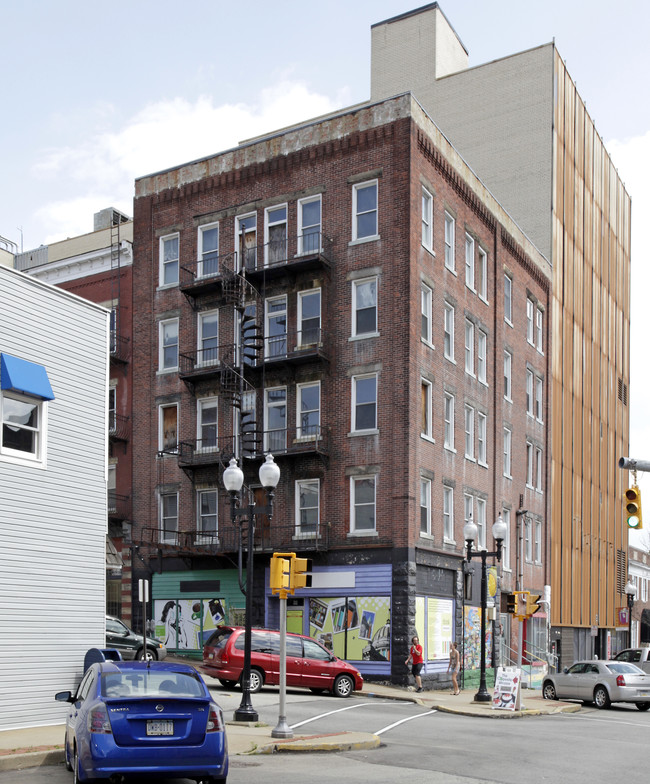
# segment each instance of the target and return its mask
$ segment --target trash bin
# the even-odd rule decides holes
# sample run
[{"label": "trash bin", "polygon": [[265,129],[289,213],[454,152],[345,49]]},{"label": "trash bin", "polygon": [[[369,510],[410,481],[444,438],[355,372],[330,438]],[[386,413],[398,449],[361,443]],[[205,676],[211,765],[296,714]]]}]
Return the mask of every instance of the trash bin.
[{"label": "trash bin", "polygon": [[84,673],[93,664],[97,662],[110,661],[117,661],[122,659],[120,652],[116,649],[106,649],[92,648],[87,651],[84,660]]}]

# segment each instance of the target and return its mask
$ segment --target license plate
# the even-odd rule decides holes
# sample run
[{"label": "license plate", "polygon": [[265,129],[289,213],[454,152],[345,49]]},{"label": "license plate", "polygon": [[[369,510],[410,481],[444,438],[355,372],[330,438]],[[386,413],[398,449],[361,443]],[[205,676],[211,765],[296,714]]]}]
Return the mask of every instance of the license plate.
[{"label": "license plate", "polygon": [[173,721],[168,721],[148,720],[147,723],[146,732],[148,736],[158,736],[173,735]]}]

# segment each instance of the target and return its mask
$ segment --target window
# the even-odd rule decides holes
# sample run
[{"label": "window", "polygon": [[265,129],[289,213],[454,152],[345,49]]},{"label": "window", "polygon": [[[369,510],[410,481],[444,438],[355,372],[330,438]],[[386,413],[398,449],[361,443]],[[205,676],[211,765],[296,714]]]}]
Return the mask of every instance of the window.
[{"label": "window", "polygon": [[526,304],[527,310],[527,340],[529,344],[534,345],[534,312],[535,308],[533,302],[529,297]]},{"label": "window", "polygon": [[525,560],[528,562],[532,562],[533,557],[532,544],[532,522],[530,519],[526,518],[524,522],[524,529],[525,551]]},{"label": "window", "polygon": [[535,380],[535,414],[536,418],[539,422],[543,422],[543,379],[537,377]]},{"label": "window", "polygon": [[309,289],[311,290],[298,292],[298,347],[301,348],[318,345],[321,341],[321,289]]},{"label": "window", "polygon": [[474,325],[470,320],[466,319],[465,322],[465,372],[473,376],[475,375],[474,364]]},{"label": "window", "polygon": [[478,412],[477,415],[477,457],[479,464],[486,466],[487,464],[487,417],[484,413]]},{"label": "window", "polygon": [[539,353],[543,353],[543,311],[539,308],[537,308],[536,313],[536,347]]},{"label": "window", "polygon": [[449,213],[445,212],[445,266],[454,273],[455,271],[455,220]]},{"label": "window", "polygon": [[465,524],[471,520],[473,520],[474,499],[472,495],[466,493],[463,498],[464,502],[464,522]]},{"label": "window", "polygon": [[477,338],[478,338],[477,349],[477,376],[479,381],[484,384],[487,384],[487,334],[479,328]]},{"label": "window", "polygon": [[542,562],[542,522],[538,520],[539,521],[535,521],[534,544],[534,559],[536,563],[541,564]]},{"label": "window", "polygon": [[110,386],[108,392],[108,427],[109,433],[115,433],[117,428],[117,414],[116,391],[115,386]]},{"label": "window", "polygon": [[526,371],[526,411],[529,416],[534,416],[534,376],[532,370],[528,369]]},{"label": "window", "polygon": [[443,486],[443,535],[445,540],[450,541],[454,541],[453,519],[453,487]]},{"label": "window", "polygon": [[296,437],[300,439],[306,439],[315,440],[321,437],[320,420],[320,381],[315,383],[301,384],[297,385],[297,394]]},{"label": "window", "polygon": [[474,423],[475,411],[473,407],[466,405],[465,408],[465,457],[468,459],[474,460]]},{"label": "window", "polygon": [[454,450],[454,419],[455,399],[453,395],[449,393],[445,393],[444,400],[444,445],[446,449]]},{"label": "window", "polygon": [[179,349],[178,338],[179,324],[178,319],[172,319],[159,322],[159,368],[160,372],[174,370],[178,370],[179,356]]},{"label": "window", "polygon": [[503,470],[504,476],[511,478],[511,471],[512,467],[511,463],[512,431],[508,428],[504,426],[503,435],[503,447],[504,457]]},{"label": "window", "polygon": [[476,287],[479,297],[485,301],[487,301],[487,253],[480,246],[478,249],[478,258],[476,272]]},{"label": "window", "polygon": [[430,251],[433,251],[433,196],[424,188],[422,188],[422,245]]},{"label": "window", "polygon": [[369,477],[351,477],[351,532],[376,531],[376,476]]},{"label": "window", "polygon": [[218,444],[218,425],[217,421],[218,407],[218,399],[215,397],[210,397],[197,400],[197,450],[203,451],[216,449]]},{"label": "window", "polygon": [[4,390],[0,395],[0,420],[1,424],[0,439],[0,454],[7,456],[35,461],[43,460],[45,453],[45,414],[46,410],[44,401],[24,395],[10,393]]},{"label": "window", "polygon": [[175,234],[160,238],[160,285],[165,286],[178,284],[179,280],[179,235]]},{"label": "window", "polygon": [[512,399],[512,356],[510,352],[504,350],[504,395],[505,399],[511,401]]},{"label": "window", "polygon": [[165,493],[160,495],[160,539],[161,543],[175,544],[177,542],[178,526],[178,493]]},{"label": "window", "polygon": [[265,253],[264,262],[266,266],[272,266],[286,262],[287,258],[287,204],[265,208]]},{"label": "window", "polygon": [[377,213],[378,193],[378,182],[376,180],[354,185],[352,197],[353,203],[352,240],[372,239],[378,237],[378,217]]},{"label": "window", "polygon": [[295,512],[296,516],[296,533],[301,534],[314,534],[318,533],[319,527],[319,485],[320,483],[318,479],[302,480],[296,482],[295,500],[296,506]]},{"label": "window", "polygon": [[535,489],[539,492],[543,492],[543,456],[541,448],[537,447],[535,449]]},{"label": "window", "polygon": [[534,451],[532,443],[528,442],[526,444],[526,485],[533,489],[534,458]]},{"label": "window", "polygon": [[217,490],[213,489],[199,491],[197,495],[197,531],[199,542],[203,538],[208,542],[212,541],[217,536],[218,530],[217,507]]},{"label": "window", "polygon": [[472,290],[475,290],[475,245],[474,240],[470,235],[466,234],[465,247],[465,262],[466,286]]},{"label": "window", "polygon": [[477,543],[479,548],[486,548],[486,517],[487,503],[485,499],[479,498],[475,498],[476,508],[476,519],[475,521],[478,528],[478,534]]},{"label": "window", "polygon": [[512,279],[506,274],[504,277],[504,320],[511,325],[513,321],[512,316]]},{"label": "window", "polygon": [[255,212],[249,214],[236,217],[236,226],[237,248],[239,256],[239,269],[255,270],[257,266],[257,216]]},{"label": "window", "polygon": [[176,453],[178,445],[178,404],[172,404],[159,406],[159,430],[158,447],[159,451]]},{"label": "window", "polygon": [[265,357],[270,358],[285,357],[287,353],[287,298],[284,294],[283,296],[267,299],[265,303],[265,315],[266,319],[265,330]]},{"label": "window", "polygon": [[420,478],[420,534],[430,536],[431,534],[431,480],[424,478]]},{"label": "window", "polygon": [[421,379],[421,436],[433,440],[432,413],[432,384],[425,379]]},{"label": "window", "polygon": [[356,432],[371,431],[377,429],[377,374],[368,374],[370,375],[357,376],[352,378],[352,431]]},{"label": "window", "polygon": [[321,252],[321,196],[319,196],[298,200],[298,254],[308,254]]},{"label": "window", "polygon": [[429,345],[433,345],[432,330],[432,289],[422,282],[421,289],[421,339]]},{"label": "window", "polygon": [[454,361],[454,307],[448,303],[446,303],[444,309],[444,356],[449,360]]},{"label": "window", "polygon": [[286,448],[287,416],[287,392],[286,387],[278,387],[265,390],[265,401],[264,452],[284,452]]},{"label": "window", "polygon": [[199,312],[197,333],[198,339],[198,348],[197,365],[201,366],[217,364],[219,359],[218,348],[218,310],[200,313]]},{"label": "window", "polygon": [[502,545],[502,566],[504,570],[510,570],[510,509],[503,509],[502,514],[502,518],[506,528],[506,533]]},{"label": "window", "polygon": [[198,230],[198,264],[197,277],[213,276],[219,274],[219,223],[214,223],[203,226],[200,226]]},{"label": "window", "polygon": [[352,335],[356,336],[377,334],[377,278],[370,278],[352,282],[352,303],[353,307],[352,320]]}]

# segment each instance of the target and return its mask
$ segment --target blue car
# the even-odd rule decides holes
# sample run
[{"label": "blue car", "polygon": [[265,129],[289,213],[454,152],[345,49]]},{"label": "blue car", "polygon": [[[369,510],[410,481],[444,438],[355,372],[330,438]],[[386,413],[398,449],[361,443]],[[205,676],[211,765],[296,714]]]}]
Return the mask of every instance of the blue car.
[{"label": "blue car", "polygon": [[159,780],[169,778],[189,778],[203,784],[226,783],[228,768],[227,742],[222,711],[214,700],[201,676],[191,666],[164,662],[103,661],[92,665],[85,673],[76,692],[64,691],[55,695],[56,700],[72,703],[66,722],[65,749],[66,767],[74,773],[74,783],[98,780],[121,781],[122,776],[137,774]]}]

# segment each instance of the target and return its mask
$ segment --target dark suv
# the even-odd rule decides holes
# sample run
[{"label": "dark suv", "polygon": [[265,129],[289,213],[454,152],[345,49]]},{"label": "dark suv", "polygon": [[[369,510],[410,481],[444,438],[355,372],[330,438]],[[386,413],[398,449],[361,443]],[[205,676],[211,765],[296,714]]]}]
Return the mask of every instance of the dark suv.
[{"label": "dark suv", "polygon": [[[311,637],[289,633],[286,637],[286,685],[290,687],[305,687],[318,694],[327,690],[339,697],[348,697],[354,691],[361,691],[364,681],[358,670],[347,662],[338,658]],[[244,627],[219,626],[204,645],[202,671],[217,679],[226,687],[233,687],[240,681],[244,662]],[[264,685],[279,685],[280,632],[276,630],[254,629],[252,633],[250,692],[257,692]]]},{"label": "dark suv", "polygon": [[[144,641],[142,636],[133,632],[120,620],[112,616],[106,615],[106,647],[118,650],[124,660],[144,660]],[[167,654],[167,649],[161,641],[152,637],[147,637],[147,659],[152,660],[163,660]]]}]

